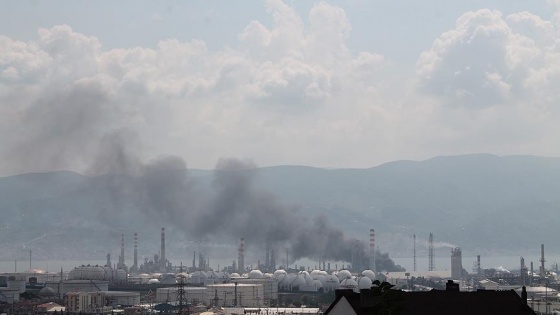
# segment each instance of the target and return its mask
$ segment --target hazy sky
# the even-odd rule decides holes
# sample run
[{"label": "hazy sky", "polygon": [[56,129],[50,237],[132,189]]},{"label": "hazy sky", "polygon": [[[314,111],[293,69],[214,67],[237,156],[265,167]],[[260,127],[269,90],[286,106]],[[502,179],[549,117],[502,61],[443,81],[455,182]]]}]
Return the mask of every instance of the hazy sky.
[{"label": "hazy sky", "polygon": [[252,158],[259,166],[297,164],[325,167],[368,167],[397,159],[423,159],[439,155],[478,153],[560,156],[560,1],[503,0],[499,1],[398,0],[302,1],[0,1],[0,175],[66,169],[86,172],[102,162],[120,157],[123,152],[145,161],[164,155],[183,156],[190,168],[212,168],[220,157]]}]

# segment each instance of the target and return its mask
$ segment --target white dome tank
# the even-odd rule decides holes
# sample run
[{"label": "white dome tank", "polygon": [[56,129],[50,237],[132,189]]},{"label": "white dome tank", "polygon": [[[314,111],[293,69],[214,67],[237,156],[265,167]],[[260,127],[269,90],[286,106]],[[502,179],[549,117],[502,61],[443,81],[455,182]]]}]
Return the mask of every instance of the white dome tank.
[{"label": "white dome tank", "polygon": [[325,277],[323,283],[323,287],[324,289],[329,291],[337,289],[340,282],[336,276],[334,275],[329,275]]},{"label": "white dome tank", "polygon": [[322,288],[323,288],[323,283],[319,280],[313,280],[312,285],[318,290]]},{"label": "white dome tank", "polygon": [[276,270],[273,274],[273,278],[278,279],[278,278],[280,275],[284,275],[284,277],[287,273],[286,271],[282,269],[280,269]]},{"label": "white dome tank", "polygon": [[365,276],[364,276],[357,278],[358,288],[361,289],[370,289],[372,285],[372,281],[369,277]]},{"label": "white dome tank", "polygon": [[365,270],[361,273],[364,277],[365,276],[369,278],[373,281],[375,280],[375,273],[371,270],[367,269],[369,270]]},{"label": "white dome tank", "polygon": [[352,275],[350,271],[346,270],[340,270],[337,275],[339,281],[343,281],[344,279],[348,279],[352,277]]},{"label": "white dome tank", "polygon": [[161,282],[157,279],[152,279],[148,280],[147,284],[158,284]]},{"label": "white dome tank", "polygon": [[248,277],[250,279],[262,279],[264,277],[262,272],[260,270],[256,269],[249,272]]},{"label": "white dome tank", "polygon": [[359,290],[358,288],[358,284],[355,280],[348,278],[341,281],[338,288],[341,289],[351,289],[355,291]]}]

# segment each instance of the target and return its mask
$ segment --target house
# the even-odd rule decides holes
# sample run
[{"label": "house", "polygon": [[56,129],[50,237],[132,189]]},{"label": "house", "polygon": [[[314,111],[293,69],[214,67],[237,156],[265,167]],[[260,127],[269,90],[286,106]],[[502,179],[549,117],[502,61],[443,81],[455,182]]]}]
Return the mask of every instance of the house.
[{"label": "house", "polygon": [[503,291],[495,291],[485,290],[469,292],[460,292],[457,284],[450,280],[447,284],[446,290],[433,290],[425,292],[408,292],[390,289],[382,290],[376,288],[361,290],[359,294],[351,290],[337,290],[335,300],[326,311],[324,315],[359,315],[372,314],[437,315],[451,314],[455,315],[468,314],[476,314],[483,315],[488,314],[497,315],[536,314],[527,304],[527,294],[524,288],[521,297],[513,290]]},{"label": "house", "polygon": [[51,314],[55,312],[61,313],[59,312],[64,311],[65,311],[65,307],[53,302],[47,302],[49,303],[44,303],[36,306],[36,313],[43,314]]}]

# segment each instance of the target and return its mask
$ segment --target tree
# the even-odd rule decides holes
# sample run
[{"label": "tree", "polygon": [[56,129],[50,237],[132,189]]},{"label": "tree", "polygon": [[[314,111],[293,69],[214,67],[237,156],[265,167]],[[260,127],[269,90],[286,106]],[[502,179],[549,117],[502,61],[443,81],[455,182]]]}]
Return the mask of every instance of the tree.
[{"label": "tree", "polygon": [[397,315],[403,313],[403,309],[401,303],[404,299],[404,292],[400,290],[394,290],[393,287],[395,286],[385,281],[381,282],[378,280],[374,280],[372,288],[372,296],[381,296],[380,302],[374,306],[374,314],[385,315]]}]

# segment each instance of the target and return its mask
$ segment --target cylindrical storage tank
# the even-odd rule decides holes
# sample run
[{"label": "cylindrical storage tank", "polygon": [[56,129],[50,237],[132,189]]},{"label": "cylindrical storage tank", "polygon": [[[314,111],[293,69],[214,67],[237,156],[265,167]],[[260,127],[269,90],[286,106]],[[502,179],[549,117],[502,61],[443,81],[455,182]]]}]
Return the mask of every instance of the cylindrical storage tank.
[{"label": "cylindrical storage tank", "polygon": [[26,292],[25,291],[25,285],[26,281],[24,277],[18,276],[9,276],[7,282],[7,288],[10,290],[16,290],[20,293]]},{"label": "cylindrical storage tank", "polygon": [[96,266],[80,266],[82,267],[77,267],[69,272],[68,276],[68,280],[108,280],[105,275],[105,271],[102,267]]}]

